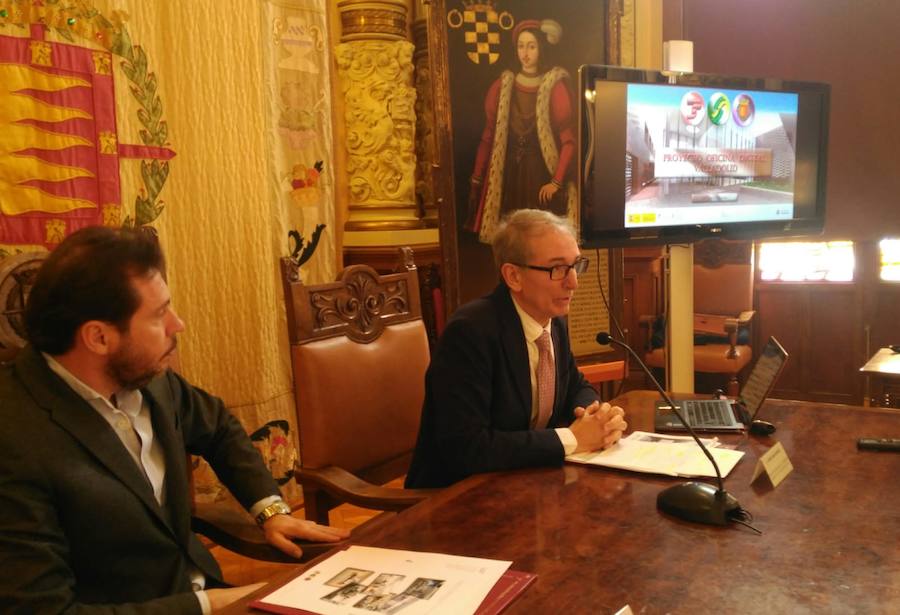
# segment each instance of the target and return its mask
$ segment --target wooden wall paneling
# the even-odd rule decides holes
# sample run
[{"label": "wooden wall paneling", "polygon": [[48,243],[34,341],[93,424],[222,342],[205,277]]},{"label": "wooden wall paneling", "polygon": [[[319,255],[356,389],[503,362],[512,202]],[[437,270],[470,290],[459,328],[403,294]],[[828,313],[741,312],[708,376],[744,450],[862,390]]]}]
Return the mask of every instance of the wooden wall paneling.
[{"label": "wooden wall paneling", "polygon": [[[624,314],[622,326],[626,328],[628,344],[638,352],[643,353],[648,346],[650,332],[649,328],[639,326],[640,316],[661,314],[663,310],[662,291],[662,266],[663,250],[660,246],[648,248],[628,248],[623,250],[624,256],[623,306]],[[639,370],[638,366],[632,365],[631,370]]]},{"label": "wooden wall paneling", "polygon": [[877,240],[856,243],[857,270],[860,271],[865,285],[864,290],[863,325],[868,328],[868,343],[865,349],[865,360],[871,357],[879,348],[900,343],[900,327],[897,323],[897,316],[900,312],[900,282],[889,282],[880,280],[880,249]]},{"label": "wooden wall paneling", "polygon": [[757,306],[754,328],[756,337],[755,348],[762,348],[766,340],[773,335],[777,338],[788,352],[790,357],[771,396],[787,399],[803,399],[804,367],[805,341],[808,337],[808,324],[806,298],[800,287],[770,284],[764,285],[757,283],[755,302]]},{"label": "wooden wall paneling", "polygon": [[[897,324],[897,315],[900,311],[900,283],[883,281],[879,278],[880,270],[880,249],[877,241],[856,242],[857,270],[863,285],[863,296],[862,319],[863,339],[861,360],[865,362],[881,348],[894,344],[900,343],[900,328]],[[869,376],[870,386],[869,395],[873,404],[878,405],[896,407],[900,406],[900,391],[884,388],[882,380]],[[865,375],[859,377],[865,393]],[[896,383],[892,383],[893,388],[897,389]]]},{"label": "wooden wall paneling", "polygon": [[862,341],[860,299],[857,284],[817,285],[806,286],[808,309],[809,331],[806,346],[805,361],[808,381],[805,390],[816,400],[850,404],[862,402],[861,379],[857,370],[864,362],[861,346]]},{"label": "wooden wall paneling", "polygon": [[625,342],[634,348],[639,354],[645,347],[638,339],[645,337],[639,329],[638,324],[638,315],[635,308],[635,287],[638,283],[636,275],[627,271],[627,264],[626,270],[623,276],[623,316],[621,325],[625,329],[626,337]]},{"label": "wooden wall paneling", "polygon": [[787,399],[812,400],[825,402],[859,404],[862,400],[862,381],[857,371],[866,359],[863,344],[861,291],[858,284],[808,284],[758,283],[756,291],[757,317],[757,349],[773,334],[781,342],[791,357],[776,386],[773,396]]},{"label": "wooden wall paneling", "polygon": [[871,322],[871,342],[870,347],[872,355],[878,348],[900,343],[900,325],[898,325],[898,315],[900,315],[900,283],[880,282],[876,290],[876,301]]}]

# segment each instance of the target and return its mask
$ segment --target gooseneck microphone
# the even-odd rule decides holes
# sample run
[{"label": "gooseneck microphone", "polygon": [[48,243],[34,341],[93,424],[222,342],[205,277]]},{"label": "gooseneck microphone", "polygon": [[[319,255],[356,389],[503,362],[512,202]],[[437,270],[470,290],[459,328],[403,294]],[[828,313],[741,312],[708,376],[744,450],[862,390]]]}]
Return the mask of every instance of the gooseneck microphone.
[{"label": "gooseneck microphone", "polygon": [[626,350],[642,369],[712,464],[717,477],[717,488],[707,483],[691,481],[667,488],[657,495],[657,506],[661,511],[683,520],[699,523],[719,525],[726,525],[732,521],[740,521],[745,514],[737,500],[724,489],[720,470],[713,456],[681,414],[678,408],[635,351],[627,344],[610,336],[607,332],[600,332],[596,337],[596,341],[602,345],[614,344]]}]

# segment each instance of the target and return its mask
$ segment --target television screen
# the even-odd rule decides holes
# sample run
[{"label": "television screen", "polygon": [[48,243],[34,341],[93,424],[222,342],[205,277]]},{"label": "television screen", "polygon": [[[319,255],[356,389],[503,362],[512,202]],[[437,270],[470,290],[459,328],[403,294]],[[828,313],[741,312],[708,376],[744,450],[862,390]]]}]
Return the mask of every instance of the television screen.
[{"label": "television screen", "polygon": [[685,242],[712,236],[752,238],[801,235],[822,232],[825,208],[824,191],[829,88],[826,84],[732,77],[694,73],[676,74],[601,66],[585,66],[580,69],[581,101],[580,151],[581,225],[584,244],[592,246]]}]

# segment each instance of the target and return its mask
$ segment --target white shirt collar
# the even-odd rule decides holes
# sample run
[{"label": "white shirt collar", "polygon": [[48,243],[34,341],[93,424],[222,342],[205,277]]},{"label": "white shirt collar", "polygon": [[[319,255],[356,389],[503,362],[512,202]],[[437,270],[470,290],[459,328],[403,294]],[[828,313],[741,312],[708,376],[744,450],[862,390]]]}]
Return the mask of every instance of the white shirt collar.
[{"label": "white shirt collar", "polygon": [[527,341],[534,342],[545,330],[552,335],[551,329],[552,325],[552,318],[548,323],[546,327],[542,327],[537,321],[526,312],[521,307],[517,302],[514,297],[511,297],[515,308],[520,318],[525,336]]},{"label": "white shirt collar", "polygon": [[89,402],[98,400],[113,408],[119,409],[133,417],[141,409],[142,395],[139,390],[120,390],[115,393],[117,405],[113,405],[110,400],[106,398],[78,378],[50,355],[42,352],[43,356],[51,370],[56,374],[82,398]]}]

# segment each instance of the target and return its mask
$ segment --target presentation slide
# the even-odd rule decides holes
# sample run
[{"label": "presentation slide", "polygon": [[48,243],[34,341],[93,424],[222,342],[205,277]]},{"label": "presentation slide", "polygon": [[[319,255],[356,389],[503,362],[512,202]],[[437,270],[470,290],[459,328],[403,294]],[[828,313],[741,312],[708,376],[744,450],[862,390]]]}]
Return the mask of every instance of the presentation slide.
[{"label": "presentation slide", "polygon": [[636,227],[705,224],[791,219],[794,213],[794,195],[798,94],[642,84],[627,84],[625,227]]}]

